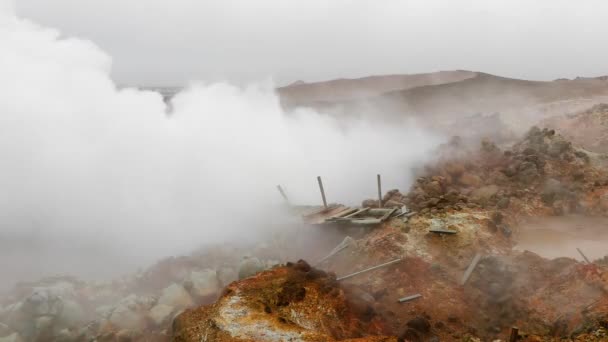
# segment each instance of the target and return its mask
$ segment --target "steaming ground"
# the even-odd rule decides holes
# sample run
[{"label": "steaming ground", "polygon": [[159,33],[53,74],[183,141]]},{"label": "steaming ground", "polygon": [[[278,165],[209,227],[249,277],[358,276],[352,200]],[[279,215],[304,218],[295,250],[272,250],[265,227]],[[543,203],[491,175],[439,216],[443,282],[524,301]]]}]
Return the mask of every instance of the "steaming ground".
[{"label": "steaming ground", "polygon": [[519,235],[517,241],[516,249],[523,250],[528,250],[550,259],[562,257],[569,257],[580,261],[584,261],[580,254],[577,252],[576,248],[580,248],[590,260],[602,259],[606,254],[606,248],[608,240],[608,231],[605,229],[608,224],[608,219],[601,217],[594,217],[576,216],[572,215],[563,217],[536,219],[521,226]]},{"label": "steaming ground", "polygon": [[389,126],[369,121],[338,122],[320,113],[307,110],[291,113],[282,112],[272,83],[268,81],[242,88],[223,83],[195,83],[174,98],[170,115],[159,93],[130,89],[119,90],[109,77],[111,58],[91,42],[64,37],[58,32],[15,17],[11,11],[0,7],[0,38],[2,53],[0,61],[0,114],[0,189],[0,257],[4,284],[49,274],[67,273],[90,278],[106,277],[130,271],[166,255],[183,254],[198,246],[229,241],[249,241],[272,231],[281,221],[276,184],[284,185],[295,202],[319,203],[315,177],[323,175],[329,200],[346,202],[353,198],[373,197],[375,192],[374,175],[382,172],[386,188],[405,187],[411,182],[410,168],[424,161],[428,151],[441,140],[417,128],[413,121]]}]

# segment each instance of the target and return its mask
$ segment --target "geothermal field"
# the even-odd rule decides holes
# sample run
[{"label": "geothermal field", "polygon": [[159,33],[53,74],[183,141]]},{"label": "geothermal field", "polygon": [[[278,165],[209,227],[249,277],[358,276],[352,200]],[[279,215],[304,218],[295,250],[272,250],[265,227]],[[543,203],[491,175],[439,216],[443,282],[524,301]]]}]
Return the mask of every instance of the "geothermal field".
[{"label": "geothermal field", "polygon": [[389,1],[375,5],[352,2],[293,1],[227,2],[163,1],[49,2],[38,0],[0,1],[0,342],[162,342],[399,341],[403,342],[476,341],[608,341],[608,75],[608,52],[601,43],[608,31],[604,18],[608,6],[598,1],[592,6],[556,1],[552,8],[520,2]]}]

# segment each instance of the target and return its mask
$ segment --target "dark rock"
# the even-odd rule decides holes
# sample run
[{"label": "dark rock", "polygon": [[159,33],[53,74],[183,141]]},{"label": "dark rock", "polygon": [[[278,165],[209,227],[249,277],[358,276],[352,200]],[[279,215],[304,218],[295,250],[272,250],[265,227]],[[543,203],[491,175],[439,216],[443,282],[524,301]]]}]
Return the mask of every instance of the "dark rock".
[{"label": "dark rock", "polygon": [[493,222],[498,225],[498,224],[502,223],[504,216],[503,218],[503,214],[497,211],[492,213],[491,218],[492,222]]},{"label": "dark rock", "polygon": [[499,199],[497,203],[497,208],[501,209],[505,209],[509,207],[510,203],[510,198],[508,197],[503,197]]},{"label": "dark rock", "polygon": [[418,316],[413,319],[407,322],[407,326],[418,331],[423,333],[427,333],[431,331],[430,330],[431,326],[429,322],[426,318],[419,316]]},{"label": "dark rock", "polygon": [[399,338],[406,340],[404,341],[415,342],[422,342],[422,340],[419,334],[413,329],[407,329],[406,331],[399,336]]},{"label": "dark rock", "polygon": [[509,237],[511,237],[512,233],[511,229],[505,224],[500,224],[498,227],[501,232],[502,232],[504,236]]}]

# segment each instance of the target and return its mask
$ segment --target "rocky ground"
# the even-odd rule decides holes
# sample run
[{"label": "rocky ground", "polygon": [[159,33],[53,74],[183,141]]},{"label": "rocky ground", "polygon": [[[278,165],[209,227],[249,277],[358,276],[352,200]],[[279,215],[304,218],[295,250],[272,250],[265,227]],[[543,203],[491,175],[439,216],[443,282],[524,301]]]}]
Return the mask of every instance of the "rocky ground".
[{"label": "rocky ground", "polygon": [[608,104],[598,104],[588,109],[578,112],[566,115],[549,118],[543,122],[544,126],[552,128],[576,144],[585,148],[590,151],[598,153],[608,153]]},{"label": "rocky ground", "polygon": [[[522,222],[529,218],[556,217],[575,214],[590,217],[608,215],[608,171],[596,162],[597,154],[575,144],[552,129],[532,128],[522,139],[506,147],[487,140],[473,147],[457,137],[437,150],[438,160],[418,171],[418,179],[409,191],[390,190],[383,198],[383,207],[408,207],[412,213],[393,218],[380,225],[355,234],[344,227],[322,227],[333,232],[332,239],[309,240],[301,250],[294,247],[303,241],[286,236],[287,243],[274,243],[253,248],[217,247],[187,256],[166,259],[137,274],[107,283],[89,283],[68,277],[47,278],[33,283],[20,283],[0,301],[0,342],[19,341],[456,341],[507,341],[511,327],[520,327],[520,341],[608,341],[608,271],[606,258],[587,263],[568,258],[545,259],[531,252],[514,249]],[[391,265],[345,279],[339,277],[399,258]],[[346,247],[327,259],[319,262],[347,233]],[[463,275],[474,259],[479,262],[465,282]],[[422,297],[404,303],[397,299],[417,294]],[[378,200],[365,200],[364,206],[378,206]],[[309,262],[297,261],[297,255],[305,255]],[[430,230],[448,230],[441,235]]]}]

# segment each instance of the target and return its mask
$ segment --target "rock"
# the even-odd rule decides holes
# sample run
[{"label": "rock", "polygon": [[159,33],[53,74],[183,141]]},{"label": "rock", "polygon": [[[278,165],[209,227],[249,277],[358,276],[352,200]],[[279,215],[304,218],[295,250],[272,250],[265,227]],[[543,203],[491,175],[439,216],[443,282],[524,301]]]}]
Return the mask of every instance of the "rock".
[{"label": "rock", "polygon": [[529,184],[535,181],[540,175],[536,164],[529,162],[524,162],[519,165],[517,173],[517,179],[521,182],[525,184]]},{"label": "rock", "polygon": [[[361,313],[355,310],[333,275],[311,267],[303,261],[273,268],[254,277],[231,283],[223,292],[222,296],[213,304],[187,310],[176,317],[172,325],[173,340],[178,341],[210,341],[223,342],[239,340],[248,341],[333,341],[371,335],[384,335],[388,332],[382,319],[372,310]],[[377,341],[395,341],[395,339],[378,338]],[[334,338],[338,331],[340,339]]]},{"label": "rock", "polygon": [[550,177],[545,183],[542,190],[541,195],[541,199],[547,204],[552,204],[557,200],[569,197],[571,196],[571,192],[559,181]]},{"label": "rock", "polygon": [[241,262],[239,266],[238,276],[239,280],[250,277],[264,270],[264,266],[258,258],[252,257],[245,257]]},{"label": "rock", "polygon": [[126,329],[123,329],[116,333],[116,341],[119,342],[129,342],[138,340],[138,338],[141,334],[139,332]]},{"label": "rock", "polygon": [[[53,337],[53,341],[56,342],[76,342],[79,340],[78,336],[70,331],[69,329],[65,328],[56,333]],[[84,339],[80,339],[81,341]]]},{"label": "rock", "polygon": [[459,181],[462,185],[475,188],[479,187],[482,182],[481,178],[479,176],[469,173],[465,173],[460,177]]},{"label": "rock", "polygon": [[512,235],[512,232],[508,225],[504,224],[500,224],[499,226],[498,224],[498,229],[502,232],[504,236],[509,237]]},{"label": "rock", "polygon": [[15,333],[12,334],[4,337],[0,337],[0,342],[22,342],[24,341],[19,334]]},{"label": "rock", "polygon": [[133,294],[122,299],[112,311],[109,320],[113,325],[121,329],[125,329],[140,330],[144,329],[146,324],[144,314],[138,309],[137,296]]},{"label": "rock", "polygon": [[110,305],[104,305],[99,307],[98,306],[95,310],[95,313],[102,318],[107,319],[111,316],[112,312],[114,309],[114,307]]},{"label": "rock", "polygon": [[159,326],[170,318],[174,310],[174,308],[168,305],[162,304],[158,304],[152,308],[148,314],[148,317],[158,326]]},{"label": "rock", "polygon": [[497,208],[501,209],[505,209],[509,207],[510,203],[510,198],[508,197],[503,197],[499,199],[497,203]]},{"label": "rock", "polygon": [[61,313],[56,318],[55,324],[63,328],[75,328],[79,326],[83,323],[85,319],[85,315],[84,311],[80,305],[76,301],[72,300],[65,300],[63,303],[63,309]]},{"label": "rock", "polygon": [[188,279],[192,284],[191,294],[196,297],[201,298],[211,297],[215,297],[220,290],[220,283],[218,279],[216,271],[211,269],[207,269],[200,271],[194,271],[189,274]]},{"label": "rock", "polygon": [[556,139],[550,144],[548,149],[547,152],[550,156],[556,158],[560,156],[563,153],[567,151],[571,148],[571,143],[562,139]]},{"label": "rock", "polygon": [[236,271],[234,269],[226,267],[224,267],[219,269],[217,273],[219,282],[221,286],[225,286],[232,282],[237,280],[238,279],[238,275]]},{"label": "rock", "polygon": [[190,295],[182,285],[176,284],[172,284],[163,290],[161,296],[158,301],[158,304],[162,304],[170,306],[177,308],[184,308],[193,306],[193,301]]},{"label": "rock", "polygon": [[431,326],[429,322],[426,318],[419,316],[418,316],[413,319],[407,322],[407,326],[418,331],[423,333],[427,333],[431,331],[430,330]]},{"label": "rock", "polygon": [[477,189],[473,191],[471,195],[472,197],[480,199],[486,201],[498,193],[499,189],[500,188],[496,185],[488,185]]},{"label": "rock", "polygon": [[400,335],[400,339],[410,342],[422,342],[422,339],[416,330],[410,328],[405,330],[405,332]]},{"label": "rock", "polygon": [[503,218],[503,214],[497,211],[492,213],[491,218],[492,222],[493,222],[498,225],[498,224],[502,223],[504,216]]},{"label": "rock", "polygon": [[378,202],[378,200],[371,199],[367,199],[362,202],[362,207],[378,208],[379,207]]},{"label": "rock", "polygon": [[431,181],[423,186],[423,189],[428,195],[432,197],[436,197],[440,196],[443,192],[441,185],[438,181]]},{"label": "rock", "polygon": [[385,203],[390,200],[394,197],[402,197],[402,195],[399,191],[398,189],[392,189],[386,193],[382,199],[383,202]]},{"label": "rock", "polygon": [[24,301],[22,306],[21,311],[31,316],[40,316],[45,315],[50,316],[54,316],[58,315],[61,311],[63,307],[63,303],[61,299],[57,296],[52,294],[51,291],[45,290],[37,290]]},{"label": "rock", "polygon": [[144,316],[140,313],[132,310],[126,307],[121,306],[115,309],[112,313],[109,320],[113,325],[119,328],[138,330],[143,330],[146,325]]},{"label": "rock", "polygon": [[43,316],[35,318],[34,322],[34,326],[36,334],[35,335],[37,336],[46,335],[48,336],[52,327],[54,323],[54,318],[49,316]]},{"label": "rock", "polygon": [[13,333],[12,329],[7,325],[3,323],[0,323],[0,337],[6,336],[11,334],[12,333]]},{"label": "rock", "polygon": [[392,200],[387,200],[383,205],[383,207],[388,208],[395,208],[393,207],[401,208],[403,205],[403,203]]}]

